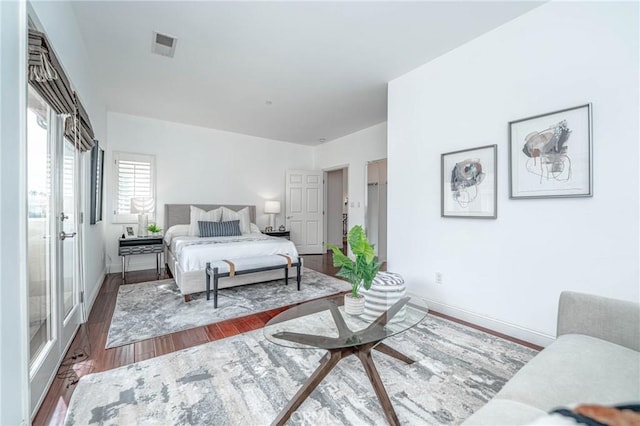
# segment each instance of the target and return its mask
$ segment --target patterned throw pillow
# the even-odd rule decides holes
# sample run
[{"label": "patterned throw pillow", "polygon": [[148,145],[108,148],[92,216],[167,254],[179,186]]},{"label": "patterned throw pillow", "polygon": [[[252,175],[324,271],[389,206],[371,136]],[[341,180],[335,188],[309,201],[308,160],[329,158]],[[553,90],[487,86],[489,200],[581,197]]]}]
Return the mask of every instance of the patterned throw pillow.
[{"label": "patterned throw pillow", "polygon": [[231,220],[233,221],[218,222],[202,221],[198,221],[200,237],[215,237],[238,236],[242,235],[240,228],[240,220]]}]

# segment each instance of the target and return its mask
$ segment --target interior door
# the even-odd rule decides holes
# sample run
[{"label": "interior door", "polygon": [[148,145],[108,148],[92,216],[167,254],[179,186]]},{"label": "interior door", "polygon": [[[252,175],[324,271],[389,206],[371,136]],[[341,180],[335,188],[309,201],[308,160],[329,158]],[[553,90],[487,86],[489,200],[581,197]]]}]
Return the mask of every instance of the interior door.
[{"label": "interior door", "polygon": [[288,170],[286,174],[286,189],[285,214],[287,226],[290,231],[290,237],[300,254],[322,254],[326,249],[323,244],[323,172],[307,170]]},{"label": "interior door", "polygon": [[33,414],[44,396],[48,386],[81,320],[79,289],[78,234],[79,154],[72,142],[63,137],[62,120],[33,89],[29,87],[27,119],[27,184],[28,196],[27,241],[29,300],[30,358],[30,388],[31,410]]}]

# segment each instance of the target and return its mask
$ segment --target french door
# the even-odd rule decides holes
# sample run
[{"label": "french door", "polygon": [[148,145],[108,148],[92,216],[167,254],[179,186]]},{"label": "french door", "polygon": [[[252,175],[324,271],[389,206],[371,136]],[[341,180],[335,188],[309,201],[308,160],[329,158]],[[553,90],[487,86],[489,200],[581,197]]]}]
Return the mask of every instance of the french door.
[{"label": "french door", "polygon": [[27,196],[28,202],[27,243],[29,300],[30,382],[31,412],[35,411],[43,397],[78,326],[82,319],[79,293],[79,229],[78,212],[80,188],[79,175],[79,154],[73,143],[63,136],[62,120],[30,86],[28,92],[27,131]]}]

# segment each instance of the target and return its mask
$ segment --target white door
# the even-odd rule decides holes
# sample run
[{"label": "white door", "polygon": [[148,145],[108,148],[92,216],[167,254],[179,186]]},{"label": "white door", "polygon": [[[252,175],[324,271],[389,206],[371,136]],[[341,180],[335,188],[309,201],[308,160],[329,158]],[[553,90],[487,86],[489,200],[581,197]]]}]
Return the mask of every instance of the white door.
[{"label": "white door", "polygon": [[78,153],[73,144],[62,136],[62,121],[30,86],[29,88],[27,119],[27,173],[28,207],[27,232],[29,303],[30,377],[31,402],[30,409],[33,413],[42,399],[63,355],[66,350],[81,319],[81,313],[78,286],[78,218],[77,212],[78,176]]},{"label": "white door", "polygon": [[288,170],[286,174],[286,203],[285,214],[287,226],[290,231],[290,237],[300,254],[322,254],[326,249],[323,244],[323,171],[297,170]]}]

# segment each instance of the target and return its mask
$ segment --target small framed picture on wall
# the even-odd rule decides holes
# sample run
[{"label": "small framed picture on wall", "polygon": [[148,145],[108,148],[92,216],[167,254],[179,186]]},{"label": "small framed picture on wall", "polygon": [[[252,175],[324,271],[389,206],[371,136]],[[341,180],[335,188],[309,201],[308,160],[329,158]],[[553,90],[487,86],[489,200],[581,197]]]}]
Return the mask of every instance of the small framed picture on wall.
[{"label": "small framed picture on wall", "polygon": [[474,148],[441,154],[441,217],[477,218],[497,219],[497,145],[488,145]]}]

